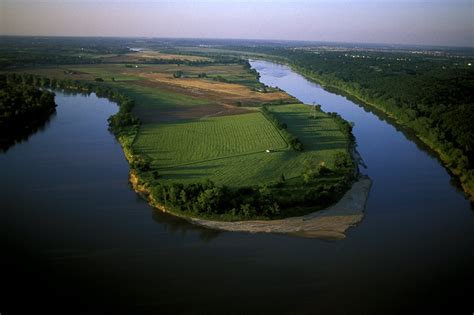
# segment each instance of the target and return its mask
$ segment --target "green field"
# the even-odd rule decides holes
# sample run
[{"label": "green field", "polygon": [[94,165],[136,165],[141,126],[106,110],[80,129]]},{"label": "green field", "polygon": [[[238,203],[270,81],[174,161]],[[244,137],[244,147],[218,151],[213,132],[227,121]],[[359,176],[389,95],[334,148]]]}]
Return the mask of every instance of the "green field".
[{"label": "green field", "polygon": [[[311,113],[309,107],[301,104],[268,107],[282,121],[288,124],[288,130],[301,140],[305,148],[304,152],[298,152],[291,149],[274,126],[260,113],[245,114],[171,123],[147,124],[142,127],[134,143],[134,149],[137,153],[149,155],[153,162],[153,168],[159,171],[163,180],[171,182],[190,183],[200,180],[209,179],[218,184],[237,186],[263,184],[275,181],[283,174],[288,179],[300,181],[306,159],[318,162],[324,161],[331,168],[336,151],[346,151],[348,141],[332,119],[323,113],[317,113],[317,119],[308,119]],[[264,151],[270,149],[270,154]]]}]

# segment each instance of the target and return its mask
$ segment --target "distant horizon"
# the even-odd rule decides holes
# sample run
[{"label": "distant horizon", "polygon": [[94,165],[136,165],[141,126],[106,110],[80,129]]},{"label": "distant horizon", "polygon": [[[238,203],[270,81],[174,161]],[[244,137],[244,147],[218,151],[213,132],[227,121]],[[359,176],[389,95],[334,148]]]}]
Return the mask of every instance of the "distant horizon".
[{"label": "distant horizon", "polygon": [[0,13],[0,34],[12,36],[110,37],[178,38],[285,40],[320,42],[457,47],[474,47],[473,26],[473,4],[470,0],[292,0],[174,0],[101,0],[97,1],[87,0],[3,0]]},{"label": "distant horizon", "polygon": [[47,38],[99,38],[122,39],[136,39],[159,40],[199,40],[204,41],[208,40],[213,41],[240,41],[263,42],[273,42],[277,43],[279,42],[313,44],[325,44],[330,46],[341,45],[353,45],[376,46],[383,46],[388,47],[390,46],[408,48],[413,48],[417,47],[424,48],[447,48],[470,49],[474,50],[474,46],[437,45],[429,44],[390,43],[378,42],[360,42],[320,40],[307,40],[285,39],[248,38],[222,38],[200,37],[174,37],[158,36],[154,37],[146,36],[126,36],[106,35],[107,36],[96,35],[22,35],[0,34],[0,37]]}]

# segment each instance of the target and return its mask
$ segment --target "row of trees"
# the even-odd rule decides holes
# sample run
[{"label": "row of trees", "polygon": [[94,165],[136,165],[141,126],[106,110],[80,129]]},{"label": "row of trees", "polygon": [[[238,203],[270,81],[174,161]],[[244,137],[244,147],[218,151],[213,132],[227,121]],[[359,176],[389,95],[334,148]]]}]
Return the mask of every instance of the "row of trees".
[{"label": "row of trees", "polygon": [[351,142],[355,141],[355,138],[352,132],[354,126],[354,122],[349,122],[343,119],[338,113],[334,112],[328,112],[327,114],[335,121],[339,129]]},{"label": "row of trees", "polygon": [[281,123],[271,112],[266,105],[265,105],[261,107],[261,111],[270,122],[277,128],[278,128],[288,144],[296,151],[303,151],[304,147],[303,148],[303,143],[296,137],[287,130],[287,126],[285,123]]},{"label": "row of trees", "polygon": [[168,184],[157,178],[153,171],[139,171],[135,169],[139,174],[140,182],[147,187],[152,199],[160,204],[177,211],[187,214],[208,217],[219,216],[230,219],[280,218],[288,215],[285,210],[300,207],[309,206],[313,208],[318,207],[322,208],[337,200],[348,188],[353,180],[350,172],[337,183],[327,184],[313,182],[313,185],[303,184],[286,189],[283,183],[284,179],[269,185],[265,185],[250,187],[233,188],[225,186],[218,186],[209,181],[187,184],[174,183]]}]

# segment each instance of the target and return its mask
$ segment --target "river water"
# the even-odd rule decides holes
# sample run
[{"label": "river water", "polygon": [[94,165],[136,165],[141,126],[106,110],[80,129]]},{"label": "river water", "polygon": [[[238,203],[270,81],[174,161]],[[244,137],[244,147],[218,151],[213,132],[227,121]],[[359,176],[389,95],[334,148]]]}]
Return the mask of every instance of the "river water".
[{"label": "river water", "polygon": [[0,313],[5,314],[22,313],[32,305],[38,311],[53,313],[228,313],[232,310],[236,313],[384,313],[420,310],[432,313],[443,312],[454,305],[462,305],[471,313],[474,309],[471,299],[474,256],[474,214],[467,200],[450,182],[450,175],[436,160],[388,123],[343,97],[327,92],[283,66],[261,61],[251,61],[252,66],[261,73],[261,82],[281,88],[306,103],[318,102],[325,111],[335,111],[354,123],[358,149],[367,165],[365,172],[374,180],[363,222],[349,231],[346,240],[332,242],[279,235],[221,232],[200,228],[168,215],[153,210],[131,190],[128,184],[128,166],[119,145],[107,129],[106,119],[118,109],[114,104],[93,94],[89,96],[57,93],[57,113],[44,129],[0,155],[0,228],[2,241],[1,282],[5,292],[0,299]]}]

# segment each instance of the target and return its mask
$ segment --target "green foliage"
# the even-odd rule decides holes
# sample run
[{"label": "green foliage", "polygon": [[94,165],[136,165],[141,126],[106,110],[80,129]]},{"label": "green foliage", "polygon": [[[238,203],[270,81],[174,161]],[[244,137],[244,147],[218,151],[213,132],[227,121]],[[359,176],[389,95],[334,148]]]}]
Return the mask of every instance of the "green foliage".
[{"label": "green foliage", "polygon": [[248,219],[279,218],[287,216],[285,209],[310,204],[313,210],[316,205],[324,206],[336,200],[352,182],[346,180],[333,184],[317,185],[307,191],[289,195],[279,188],[273,188],[265,185],[253,187],[230,188],[226,186],[218,186],[209,181],[186,184],[175,183],[169,184],[156,181],[152,181],[150,192],[154,200],[170,209],[182,214],[210,218],[224,218],[234,220]]},{"label": "green foliage", "polygon": [[229,80],[220,75],[216,75],[218,76],[213,77],[214,82],[215,81],[227,83],[229,82]]},{"label": "green foliage", "polygon": [[155,161],[162,166],[178,166],[201,161],[245,154],[262,153],[267,149],[285,149],[286,145],[277,131],[266,120],[259,112],[249,114],[209,118],[185,122],[175,122],[143,125],[134,145],[137,152],[149,155]]},{"label": "green foliage", "polygon": [[318,178],[319,177],[323,177],[327,175],[331,174],[331,170],[329,169],[324,161],[319,161],[319,162],[314,159],[312,160],[306,160],[305,162],[303,176],[303,180],[307,183]]},{"label": "green foliage", "polygon": [[334,156],[334,167],[341,170],[344,169],[351,167],[352,167],[352,161],[348,153],[344,152],[336,152]]},{"label": "green foliage", "polygon": [[[259,112],[249,114],[209,118],[200,120],[143,125],[133,145],[135,154],[149,156],[151,160],[151,170],[140,174],[154,191],[153,198],[170,208],[185,215],[192,215],[217,219],[228,219],[275,218],[302,214],[291,212],[296,207],[304,207],[310,205],[313,212],[316,207],[322,207],[335,200],[349,187],[353,180],[353,168],[332,170],[328,172],[319,168],[320,160],[332,165],[337,152],[344,152],[348,155],[347,149],[349,140],[337,127],[336,121],[324,113],[319,112],[317,121],[307,119],[309,108],[303,104],[268,106],[269,111],[278,116],[287,127],[298,133],[308,143],[308,149],[302,152],[288,148],[275,127]],[[304,164],[306,160],[314,160],[314,176],[305,183],[302,178]],[[205,178],[211,178],[214,184],[201,189],[197,182]],[[321,140],[329,137],[335,141],[329,146]],[[152,175],[152,171],[159,171],[160,176],[157,181]],[[305,193],[309,190],[313,191],[311,197]],[[270,153],[266,153],[265,149],[272,149]],[[160,188],[154,189],[157,184]]]},{"label": "green foliage", "polygon": [[173,73],[173,77],[176,78],[182,78],[183,76],[183,71],[177,71]]}]

